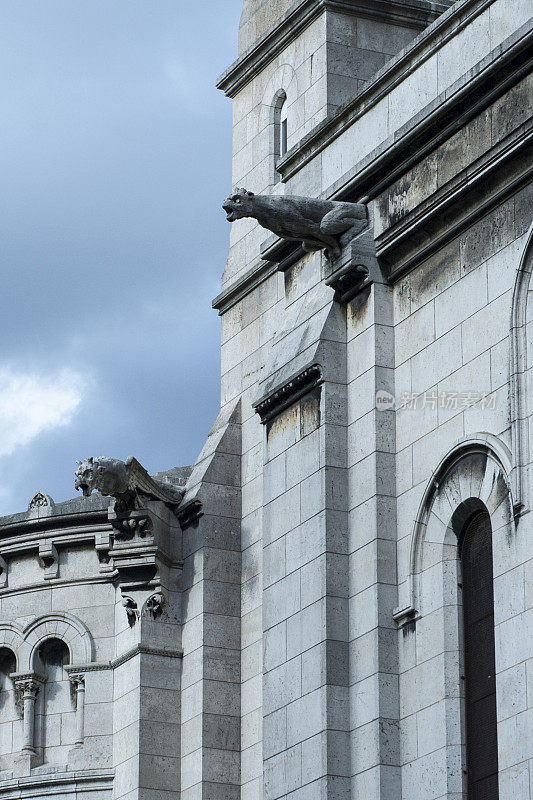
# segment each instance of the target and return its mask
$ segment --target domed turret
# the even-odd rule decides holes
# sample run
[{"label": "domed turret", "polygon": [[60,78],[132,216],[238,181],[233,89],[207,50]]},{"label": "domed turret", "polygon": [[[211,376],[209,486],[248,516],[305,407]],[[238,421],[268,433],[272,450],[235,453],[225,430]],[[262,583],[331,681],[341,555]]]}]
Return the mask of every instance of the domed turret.
[{"label": "domed turret", "polygon": [[239,29],[239,55],[243,54],[275,24],[294,4],[294,0],[244,0]]}]

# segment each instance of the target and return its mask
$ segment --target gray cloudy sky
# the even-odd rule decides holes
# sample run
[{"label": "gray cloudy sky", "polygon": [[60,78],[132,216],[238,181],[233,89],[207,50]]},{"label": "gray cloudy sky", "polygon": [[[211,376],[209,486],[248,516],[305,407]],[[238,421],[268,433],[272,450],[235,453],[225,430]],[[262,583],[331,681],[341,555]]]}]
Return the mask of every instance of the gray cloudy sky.
[{"label": "gray cloudy sky", "polygon": [[231,102],[213,87],[216,77],[234,59],[241,0],[54,0],[2,0],[0,11],[0,252],[2,277],[0,334],[0,515],[25,509],[34,491],[45,490],[57,501],[73,496],[74,459],[103,454],[123,458],[133,453],[150,472],[195,461],[219,406],[219,319],[209,304],[217,292],[227,252],[229,228],[219,204],[230,188]]}]

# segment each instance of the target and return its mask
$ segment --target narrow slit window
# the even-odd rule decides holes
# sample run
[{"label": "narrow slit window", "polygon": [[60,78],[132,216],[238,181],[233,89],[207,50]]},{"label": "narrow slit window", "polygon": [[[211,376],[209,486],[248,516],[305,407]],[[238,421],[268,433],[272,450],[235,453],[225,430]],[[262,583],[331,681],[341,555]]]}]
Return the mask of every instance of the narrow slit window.
[{"label": "narrow slit window", "polygon": [[288,127],[287,108],[287,104],[286,99],[281,107],[280,114],[280,156],[283,157],[286,153],[288,148],[287,144],[288,138]]}]

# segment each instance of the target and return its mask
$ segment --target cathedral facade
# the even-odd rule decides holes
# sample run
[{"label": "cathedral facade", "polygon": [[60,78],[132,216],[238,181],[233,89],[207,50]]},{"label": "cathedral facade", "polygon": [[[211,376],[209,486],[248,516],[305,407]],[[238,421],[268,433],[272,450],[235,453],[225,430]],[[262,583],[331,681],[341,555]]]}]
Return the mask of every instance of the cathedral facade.
[{"label": "cathedral facade", "polygon": [[0,800],[58,798],[65,800],[533,800],[533,306],[530,283],[533,268],[531,3],[524,0],[243,0],[238,57],[217,82],[234,103],[233,189],[222,205],[231,226],[230,253],[214,305],[221,317],[221,405],[196,464],[149,476],[136,459],[88,458],[77,466],[75,499],[57,504],[42,491],[33,496],[27,511],[0,519]]}]

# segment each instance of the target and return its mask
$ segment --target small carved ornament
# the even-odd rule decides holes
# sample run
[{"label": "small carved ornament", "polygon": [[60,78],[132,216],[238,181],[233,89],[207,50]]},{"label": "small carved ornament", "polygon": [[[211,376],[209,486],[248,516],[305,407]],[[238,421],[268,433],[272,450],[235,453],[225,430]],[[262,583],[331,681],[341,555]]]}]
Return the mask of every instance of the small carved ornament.
[{"label": "small carved ornament", "polygon": [[162,592],[158,592],[149,597],[146,603],[146,608],[150,614],[153,619],[157,619],[163,612],[163,608],[166,602],[166,598]]},{"label": "small carved ornament", "polygon": [[128,596],[124,596],[122,600],[122,604],[126,611],[127,616],[130,627],[133,627],[136,623],[139,616],[138,606],[136,602],[132,598]]}]

